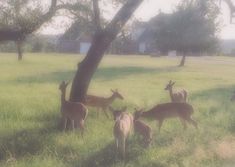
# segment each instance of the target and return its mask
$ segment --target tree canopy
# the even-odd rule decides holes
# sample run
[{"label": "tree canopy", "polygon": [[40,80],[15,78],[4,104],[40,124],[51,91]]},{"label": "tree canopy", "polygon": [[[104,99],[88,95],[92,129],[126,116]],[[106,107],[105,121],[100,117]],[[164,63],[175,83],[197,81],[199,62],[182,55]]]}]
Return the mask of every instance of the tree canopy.
[{"label": "tree canopy", "polygon": [[171,50],[175,50],[181,52],[211,52],[216,50],[217,46],[217,34],[219,29],[219,25],[216,19],[219,12],[218,7],[210,0],[187,0],[181,2],[176,8],[176,9],[172,14],[168,14],[160,13],[153,21],[154,25],[155,25],[153,30],[155,34],[156,44],[158,48],[161,52],[167,52]]}]

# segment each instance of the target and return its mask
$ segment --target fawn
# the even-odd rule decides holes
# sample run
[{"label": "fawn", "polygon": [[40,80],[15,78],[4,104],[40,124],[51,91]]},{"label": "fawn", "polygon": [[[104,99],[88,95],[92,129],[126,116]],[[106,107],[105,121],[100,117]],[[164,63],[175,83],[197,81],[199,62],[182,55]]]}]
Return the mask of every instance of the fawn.
[{"label": "fawn", "polygon": [[134,129],[135,133],[137,133],[141,135],[143,137],[144,143],[147,146],[149,146],[152,140],[152,131],[151,127],[147,125],[147,124],[140,120],[139,121],[140,115],[138,113],[144,110],[141,109],[139,110],[135,108],[134,119]]},{"label": "fawn", "polygon": [[72,129],[74,129],[74,124],[75,122],[78,123],[81,130],[81,133],[83,137],[84,127],[84,122],[86,118],[88,113],[88,109],[87,108],[84,104],[77,102],[72,102],[68,101],[65,99],[66,93],[66,89],[69,83],[64,81],[60,84],[59,88],[61,91],[61,111],[63,123],[63,129],[65,130],[66,128],[68,119],[70,120],[72,125]]},{"label": "fawn", "polygon": [[95,96],[91,95],[87,95],[86,98],[86,105],[89,106],[93,107],[97,107],[97,111],[100,107],[105,114],[108,119],[108,115],[106,111],[109,105],[112,104],[112,103],[116,98],[119,99],[123,100],[124,99],[122,95],[121,95],[116,88],[116,90],[112,90],[111,88],[112,95],[109,97],[108,98]]},{"label": "fawn", "polygon": [[172,82],[171,79],[167,85],[166,84],[165,90],[168,90],[170,95],[171,101],[172,102],[186,102],[187,100],[187,91],[183,89],[183,90],[177,92],[173,92],[173,86],[175,83],[176,82]]},{"label": "fawn", "polygon": [[127,138],[129,135],[132,129],[133,125],[133,116],[130,114],[126,112],[125,112],[127,108],[125,107],[120,110],[115,110],[111,107],[109,107],[109,110],[113,112],[113,114],[115,122],[113,130],[113,134],[115,138],[117,153],[121,151],[122,155],[122,158],[125,158],[126,142]]},{"label": "fawn", "polygon": [[180,103],[173,102],[169,103],[165,103],[156,105],[156,106],[149,110],[145,112],[141,111],[136,112],[136,116],[139,117],[153,118],[159,122],[159,133],[164,120],[168,118],[172,118],[176,117],[180,118],[181,121],[184,128],[185,129],[187,128],[186,121],[191,124],[196,128],[197,128],[197,124],[191,117],[194,111],[193,107],[190,104],[186,103]]}]

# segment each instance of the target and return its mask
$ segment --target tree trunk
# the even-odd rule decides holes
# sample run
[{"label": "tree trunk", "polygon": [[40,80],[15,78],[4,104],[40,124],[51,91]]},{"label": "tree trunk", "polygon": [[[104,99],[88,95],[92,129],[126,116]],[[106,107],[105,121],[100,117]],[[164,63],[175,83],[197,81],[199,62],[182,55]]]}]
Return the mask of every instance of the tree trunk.
[{"label": "tree trunk", "polygon": [[140,4],[143,0],[128,0],[118,12],[112,20],[107,26],[104,30],[98,30],[95,34],[91,47],[88,52],[86,57],[84,59],[79,65],[78,63],[78,68],[74,78],[73,80],[72,87],[70,95],[70,100],[73,101],[80,102],[84,102],[85,98],[91,79],[97,68],[105,52],[125,24],[129,19],[136,9]]},{"label": "tree trunk", "polygon": [[183,67],[185,64],[186,54],[184,52],[181,60],[181,61],[179,65],[179,67]]},{"label": "tree trunk", "polygon": [[22,50],[22,41],[16,41],[17,50],[18,56],[18,61],[21,61],[23,57]]}]

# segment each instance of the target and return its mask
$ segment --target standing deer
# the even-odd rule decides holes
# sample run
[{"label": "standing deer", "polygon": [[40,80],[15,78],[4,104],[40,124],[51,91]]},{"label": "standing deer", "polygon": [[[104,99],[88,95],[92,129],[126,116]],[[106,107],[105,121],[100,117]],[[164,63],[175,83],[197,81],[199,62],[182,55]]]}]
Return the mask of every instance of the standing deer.
[{"label": "standing deer", "polygon": [[98,112],[99,109],[103,109],[102,110],[105,114],[108,119],[108,115],[106,111],[108,107],[112,104],[115,99],[119,99],[123,100],[124,99],[122,95],[121,95],[116,88],[116,90],[112,90],[111,88],[112,95],[109,97],[108,98],[95,96],[91,95],[87,95],[86,98],[86,104],[87,106],[96,107]]},{"label": "standing deer", "polygon": [[168,90],[170,95],[171,101],[174,102],[186,102],[187,100],[187,91],[183,89],[183,90],[177,92],[173,92],[173,86],[175,83],[176,82],[172,82],[171,79],[167,85],[166,84],[165,90]]},{"label": "standing deer", "polygon": [[159,122],[159,133],[161,128],[161,127],[165,119],[178,117],[181,121],[184,128],[185,129],[187,128],[186,121],[191,124],[196,128],[197,128],[197,124],[191,117],[194,111],[192,106],[190,104],[186,103],[178,103],[172,102],[170,103],[165,103],[156,105],[156,106],[149,110],[145,112],[141,111],[136,112],[136,116],[139,117],[151,118],[154,119]]},{"label": "standing deer", "polygon": [[88,109],[87,108],[84,104],[77,102],[73,102],[67,101],[65,97],[66,95],[66,89],[69,83],[64,81],[60,84],[59,88],[61,91],[61,111],[63,123],[63,129],[65,130],[66,128],[68,119],[70,120],[72,125],[72,129],[74,129],[74,124],[75,122],[78,123],[81,130],[81,133],[83,137],[84,127],[84,122],[86,118],[88,113]]},{"label": "standing deer", "polygon": [[133,116],[125,111],[126,111],[126,107],[125,107],[120,110],[115,110],[111,107],[109,107],[110,111],[114,112],[113,113],[114,118],[115,122],[113,130],[113,133],[115,138],[117,153],[120,152],[122,153],[122,158],[125,159],[126,141],[132,129],[133,125]]},{"label": "standing deer", "polygon": [[139,121],[140,116],[141,115],[137,113],[144,111],[141,109],[139,110],[135,108],[134,119],[134,129],[135,133],[136,133],[140,134],[143,138],[145,146],[149,146],[152,140],[152,131],[151,127],[147,125],[147,124],[140,120]]}]

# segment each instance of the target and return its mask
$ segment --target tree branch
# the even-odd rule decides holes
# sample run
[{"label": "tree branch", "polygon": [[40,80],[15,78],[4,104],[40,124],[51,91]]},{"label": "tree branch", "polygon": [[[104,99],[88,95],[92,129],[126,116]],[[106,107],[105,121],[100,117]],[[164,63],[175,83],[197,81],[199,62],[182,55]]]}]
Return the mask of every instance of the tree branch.
[{"label": "tree branch", "polygon": [[97,31],[100,31],[101,30],[100,15],[99,3],[98,0],[93,0],[93,4],[94,16],[94,23]]},{"label": "tree branch", "polygon": [[57,10],[57,0],[51,0],[51,4],[49,9],[48,12],[47,12],[41,16],[39,18],[34,24],[30,25],[30,27],[24,29],[23,31],[27,34],[29,34],[35,31],[39,28],[46,22],[50,20],[54,15]]}]

